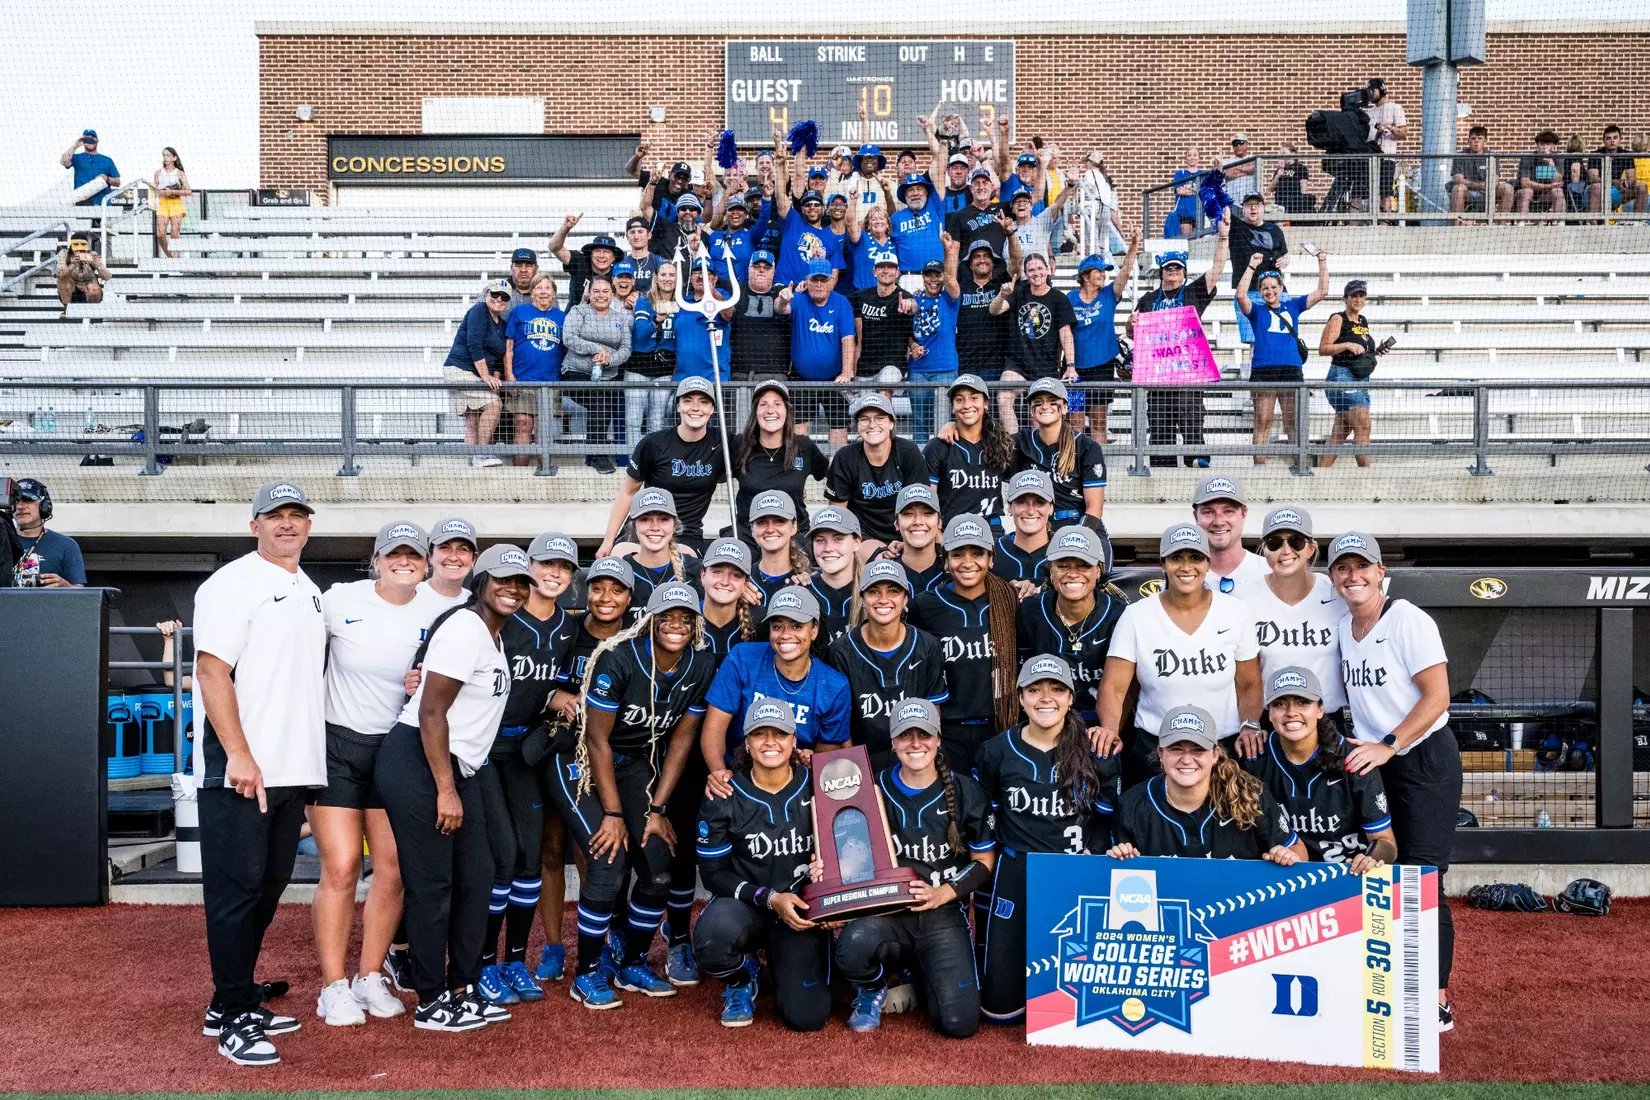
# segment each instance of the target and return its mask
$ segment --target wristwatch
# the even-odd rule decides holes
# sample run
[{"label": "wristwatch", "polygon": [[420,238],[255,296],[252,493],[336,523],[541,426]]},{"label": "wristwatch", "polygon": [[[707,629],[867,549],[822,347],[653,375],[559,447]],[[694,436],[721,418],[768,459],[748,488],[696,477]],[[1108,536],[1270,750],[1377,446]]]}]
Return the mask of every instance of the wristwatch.
[{"label": "wristwatch", "polygon": [[1387,746],[1395,749],[1397,741],[1396,733],[1389,733],[1380,739],[1381,743]]},{"label": "wristwatch", "polygon": [[650,805],[649,810],[650,814],[661,816],[667,816],[667,805]]},{"label": "wristwatch", "polygon": [[1240,726],[1240,734],[1243,729],[1252,728],[1258,732],[1262,730],[1261,725],[1258,720],[1250,719],[1242,722]]}]

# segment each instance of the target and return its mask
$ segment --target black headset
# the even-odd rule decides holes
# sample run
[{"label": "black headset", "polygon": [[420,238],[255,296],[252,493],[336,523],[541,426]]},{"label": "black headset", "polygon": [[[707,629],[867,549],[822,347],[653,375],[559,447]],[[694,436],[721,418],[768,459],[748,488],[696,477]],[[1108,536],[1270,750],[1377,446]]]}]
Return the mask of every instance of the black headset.
[{"label": "black headset", "polygon": [[53,513],[52,499],[46,486],[38,480],[31,478],[23,478],[14,482],[17,498],[38,501],[41,522],[51,520]]}]

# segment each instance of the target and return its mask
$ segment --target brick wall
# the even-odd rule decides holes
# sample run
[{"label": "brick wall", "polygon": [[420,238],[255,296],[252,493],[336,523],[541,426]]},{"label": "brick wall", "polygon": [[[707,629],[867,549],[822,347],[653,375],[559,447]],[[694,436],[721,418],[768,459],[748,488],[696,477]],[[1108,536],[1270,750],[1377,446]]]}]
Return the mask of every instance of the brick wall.
[{"label": "brick wall", "polygon": [[[325,133],[418,133],[424,95],[545,96],[547,133],[644,131],[660,156],[698,155],[705,134],[721,125],[723,38],[705,36],[265,36],[260,37],[260,184],[325,189]],[[1164,181],[1194,146],[1206,159],[1243,131],[1257,152],[1281,151],[1287,141],[1304,145],[1303,120],[1314,109],[1333,106],[1340,92],[1379,74],[1411,117],[1403,152],[1420,152],[1421,72],[1405,65],[1401,34],[1357,37],[1252,35],[1141,35],[1030,36],[1017,39],[1017,135],[1039,134],[1062,145],[1070,167],[1090,147],[1102,148],[1126,201],[1125,219],[1138,217],[1138,189]],[[1607,51],[1597,35],[1490,34],[1488,65],[1462,70],[1460,98],[1491,131],[1491,148],[1523,149],[1540,128],[1580,133],[1591,149],[1605,123],[1617,122],[1633,137],[1650,129],[1643,90],[1650,85],[1650,35],[1611,36]],[[651,105],[667,107],[669,123],[654,127],[644,121]],[[297,123],[291,112],[301,102],[315,107],[315,122]]]}]

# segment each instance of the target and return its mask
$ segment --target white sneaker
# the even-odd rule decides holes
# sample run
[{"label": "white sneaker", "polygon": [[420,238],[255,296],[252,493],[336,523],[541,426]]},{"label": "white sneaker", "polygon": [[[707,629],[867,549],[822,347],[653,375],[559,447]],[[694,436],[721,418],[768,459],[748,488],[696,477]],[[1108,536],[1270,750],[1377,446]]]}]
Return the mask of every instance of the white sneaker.
[{"label": "white sneaker", "polygon": [[322,990],[317,1003],[317,1014],[330,1026],[352,1026],[365,1024],[367,1018],[353,996],[349,981],[344,978],[330,984]]},{"label": "white sneaker", "polygon": [[887,995],[883,1008],[884,1013],[898,1014],[913,1011],[917,1004],[915,987],[910,983],[901,980],[898,984],[890,985],[887,990]]},{"label": "white sneaker", "polygon": [[503,465],[503,460],[497,456],[489,455],[484,456],[474,456],[480,460],[475,464],[479,467],[498,467]]},{"label": "white sneaker", "polygon": [[388,1019],[404,1014],[406,1010],[404,1003],[391,990],[388,978],[379,971],[363,975],[357,975],[351,983],[350,991],[357,1005],[375,1018]]}]

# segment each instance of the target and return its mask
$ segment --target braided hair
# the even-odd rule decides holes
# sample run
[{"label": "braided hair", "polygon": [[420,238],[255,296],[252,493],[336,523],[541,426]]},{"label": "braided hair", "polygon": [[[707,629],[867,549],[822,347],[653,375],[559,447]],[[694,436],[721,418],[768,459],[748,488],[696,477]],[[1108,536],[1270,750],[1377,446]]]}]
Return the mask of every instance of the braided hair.
[{"label": "braided hair", "polygon": [[1261,797],[1263,786],[1260,780],[1246,771],[1218,745],[1210,785],[1210,799],[1216,814],[1234,822],[1240,828],[1246,830],[1254,828],[1261,818]]},{"label": "braided hair", "polygon": [[[686,573],[684,560],[677,537],[683,527],[679,519],[675,519],[673,531],[666,544],[666,548],[671,565],[672,579],[679,581],[686,581]],[[635,518],[630,518],[621,528],[619,541],[631,541],[637,544],[639,554],[643,548],[635,528]]]},{"label": "braided hair", "polygon": [[961,854],[964,850],[957,824],[959,818],[958,793],[953,772],[942,751],[935,754],[935,769],[944,789],[945,806],[947,817],[947,840],[953,853]]},{"label": "braided hair", "polygon": [[1016,684],[1017,672],[1013,658],[1018,646],[1018,595],[1009,583],[990,571],[989,564],[984,577],[988,608],[987,615],[988,636],[996,655],[992,665],[992,683],[996,728],[1006,730],[1019,721],[1020,709]]},{"label": "braided hair", "polygon": [[1338,776],[1345,771],[1345,755],[1347,744],[1336,722],[1326,713],[1319,719],[1316,732],[1318,749],[1316,765],[1320,773],[1326,776]]}]

